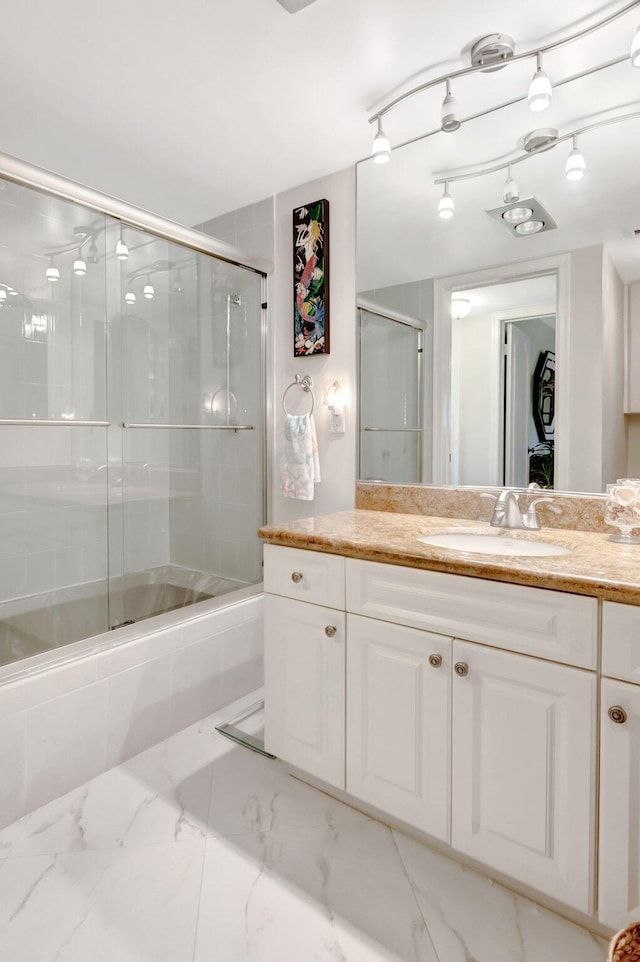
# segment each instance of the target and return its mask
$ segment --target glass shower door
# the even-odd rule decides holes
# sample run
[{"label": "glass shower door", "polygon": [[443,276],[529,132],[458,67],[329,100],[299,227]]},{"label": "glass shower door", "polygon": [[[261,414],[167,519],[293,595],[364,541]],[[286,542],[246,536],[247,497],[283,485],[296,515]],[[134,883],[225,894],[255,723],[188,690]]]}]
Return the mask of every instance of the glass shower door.
[{"label": "glass shower door", "polygon": [[264,458],[262,344],[262,277],[253,272],[127,227],[125,234],[130,257],[120,277],[119,302],[110,332],[113,402],[119,406],[122,493],[121,506],[113,505],[114,532],[119,532],[120,546],[111,545],[121,562],[121,571],[114,570],[111,582],[114,612],[119,605],[119,624],[128,623],[261,581],[261,554],[256,532],[264,519],[263,468]]},{"label": "glass shower door", "polygon": [[391,482],[418,483],[423,480],[422,459],[423,454],[422,329],[383,314],[359,308],[359,349],[360,355],[359,378],[359,478],[364,481],[371,480]]}]

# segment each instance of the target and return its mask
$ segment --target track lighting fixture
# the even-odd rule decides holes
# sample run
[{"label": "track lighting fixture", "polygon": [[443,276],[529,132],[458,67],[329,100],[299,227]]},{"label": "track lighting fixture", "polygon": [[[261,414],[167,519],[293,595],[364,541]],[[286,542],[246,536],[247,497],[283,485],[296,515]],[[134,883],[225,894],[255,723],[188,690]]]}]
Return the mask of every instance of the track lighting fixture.
[{"label": "track lighting fixture", "polygon": [[381,126],[381,117],[377,117],[377,132],[374,139],[371,152],[374,163],[379,164],[386,164],[391,158],[391,150],[389,141]]},{"label": "track lighting fixture", "polygon": [[530,110],[537,112],[547,109],[550,106],[552,97],[552,88],[550,80],[542,68],[542,55],[538,52],[537,59],[537,69],[533,76],[529,86],[528,97],[528,105]]},{"label": "track lighting fixture", "polygon": [[47,281],[54,283],[58,281],[60,277],[60,273],[58,268],[54,264],[52,255],[50,255],[49,264],[46,270],[45,275]]},{"label": "track lighting fixture", "polygon": [[99,262],[97,245],[93,236],[91,242],[89,249],[88,256],[88,263],[95,264]]},{"label": "track lighting fixture", "polygon": [[78,276],[82,276],[86,275],[87,267],[86,263],[82,257],[82,251],[79,247],[77,257],[73,264],[73,272]]},{"label": "track lighting fixture", "polygon": [[640,67],[640,27],[638,27],[632,40],[630,55],[631,61],[631,65],[634,67]]},{"label": "track lighting fixture", "polygon": [[121,227],[119,239],[116,244],[115,251],[116,258],[122,261],[126,261],[129,257],[129,251],[127,245],[123,242],[122,229]]},{"label": "track lighting fixture", "polygon": [[178,269],[176,275],[175,281],[173,287],[173,293],[179,294],[183,292],[183,289],[181,281],[181,269]]},{"label": "track lighting fixture", "polygon": [[[445,84],[446,92],[441,111],[440,130],[446,132],[455,131],[461,124],[458,105],[451,93],[450,86],[452,77],[458,82],[462,77],[483,72],[492,73],[529,59],[536,58],[536,68],[528,89],[528,106],[533,111],[542,111],[550,106],[553,95],[552,85],[542,66],[543,55],[577,41],[607,26],[630,12],[637,3],[626,3],[599,19],[540,47],[516,53],[514,40],[505,33],[495,33],[482,37],[470,46],[470,64],[451,73],[434,77],[392,98],[369,119],[370,124],[377,123],[377,131],[371,152],[374,163],[387,163],[391,157],[390,144],[381,127],[381,118],[415,95]],[[589,66],[581,72],[571,77],[557,79],[557,85],[577,81],[597,71],[604,70],[626,60],[626,55],[596,66]],[[635,67],[640,67],[640,27],[637,28],[631,44],[630,55],[631,64]],[[491,104],[473,115],[474,120],[516,103],[512,98],[507,103]],[[435,130],[421,136],[433,136]]]},{"label": "track lighting fixture", "polygon": [[136,301],[136,296],[134,292],[130,290],[128,290],[125,295],[124,300],[127,305],[133,305]]},{"label": "track lighting fixture", "polygon": [[577,136],[574,134],[572,149],[567,159],[565,170],[566,176],[568,180],[578,180],[582,178],[584,174],[586,166],[584,157],[577,146]]},{"label": "track lighting fixture", "polygon": [[446,93],[441,110],[441,130],[445,132],[453,132],[459,129],[461,122],[459,116],[459,109],[457,101],[451,94],[449,78],[446,81]]},{"label": "track lighting fixture", "polygon": [[506,204],[514,203],[519,200],[520,194],[518,186],[511,173],[511,164],[508,167],[508,175],[503,190],[503,202]]},{"label": "track lighting fixture", "polygon": [[153,287],[150,281],[150,274],[147,277],[147,282],[143,289],[143,294],[145,298],[149,299],[153,299],[155,292]]},{"label": "track lighting fixture", "polygon": [[441,218],[446,220],[453,217],[455,210],[455,205],[453,199],[448,190],[448,182],[445,181],[443,194],[438,205],[438,213]]}]

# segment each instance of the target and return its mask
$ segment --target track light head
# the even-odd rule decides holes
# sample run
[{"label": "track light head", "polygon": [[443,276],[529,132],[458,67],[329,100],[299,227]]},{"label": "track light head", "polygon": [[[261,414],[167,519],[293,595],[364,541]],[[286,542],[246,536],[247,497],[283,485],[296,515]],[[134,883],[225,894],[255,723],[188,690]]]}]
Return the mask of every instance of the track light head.
[{"label": "track light head", "polygon": [[451,93],[450,86],[450,82],[447,78],[446,85],[446,93],[441,110],[441,130],[444,132],[454,132],[460,128],[461,122],[459,116],[459,107],[457,101]]},{"label": "track light head", "polygon": [[389,162],[391,158],[391,150],[389,141],[381,126],[381,117],[377,117],[377,131],[373,143],[371,153],[374,163],[379,164],[384,164]]},{"label": "track light head", "polygon": [[503,190],[503,202],[506,204],[511,204],[517,202],[520,196],[519,188],[511,173],[511,165],[508,168],[508,175]]},{"label": "track light head", "polygon": [[450,194],[448,188],[448,182],[445,182],[445,188],[438,206],[438,214],[442,219],[447,220],[453,217],[455,210],[455,205],[453,199]]},{"label": "track light head", "polygon": [[565,170],[567,180],[578,180],[582,178],[585,172],[586,166],[584,157],[578,147],[577,142],[577,136],[574,136],[572,149],[567,159]]},{"label": "track light head", "polygon": [[528,105],[530,110],[537,112],[547,109],[550,106],[552,98],[552,85],[547,75],[542,69],[542,58],[540,54],[537,55],[537,68],[530,83],[528,94]]}]

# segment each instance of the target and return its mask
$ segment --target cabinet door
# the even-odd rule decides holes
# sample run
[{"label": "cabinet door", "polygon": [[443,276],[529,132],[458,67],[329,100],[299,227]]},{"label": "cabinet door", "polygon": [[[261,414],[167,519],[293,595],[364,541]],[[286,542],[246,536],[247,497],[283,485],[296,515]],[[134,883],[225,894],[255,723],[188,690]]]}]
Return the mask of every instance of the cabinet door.
[{"label": "cabinet door", "polygon": [[269,752],[339,788],[344,789],[345,693],[345,617],[344,612],[266,594],[265,599],[265,747]]},{"label": "cabinet door", "polygon": [[347,790],[352,794],[444,841],[449,842],[450,759],[451,639],[415,629],[398,626],[354,615],[347,615]]},{"label": "cabinet door", "polygon": [[588,914],[593,906],[593,882],[596,682],[594,674],[527,657],[454,641],[452,811],[452,846],[494,868]]},{"label": "cabinet door", "polygon": [[[601,720],[601,770],[599,892],[599,917],[604,924],[619,930],[640,917],[640,687],[604,679],[602,683]],[[608,715],[611,708],[623,708],[624,715],[612,711],[613,719]]]}]

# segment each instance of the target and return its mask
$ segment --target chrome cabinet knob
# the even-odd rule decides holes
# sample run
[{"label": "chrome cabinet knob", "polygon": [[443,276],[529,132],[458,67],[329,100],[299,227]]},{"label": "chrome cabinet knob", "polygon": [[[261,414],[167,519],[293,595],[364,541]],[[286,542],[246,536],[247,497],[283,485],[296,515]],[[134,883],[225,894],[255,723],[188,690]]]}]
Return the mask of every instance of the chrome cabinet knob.
[{"label": "chrome cabinet knob", "polygon": [[608,716],[614,723],[619,724],[623,724],[627,721],[628,717],[626,712],[624,708],[616,705],[609,708],[608,711]]},{"label": "chrome cabinet knob", "polygon": [[327,625],[325,628],[325,635],[330,638],[332,638],[336,635],[337,631],[336,627],[331,625]]},{"label": "chrome cabinet knob", "polygon": [[468,664],[464,662],[457,662],[454,667],[454,671],[458,676],[463,677],[468,675],[469,669]]},{"label": "chrome cabinet knob", "polygon": [[443,660],[441,654],[431,654],[428,659],[430,666],[434,668],[440,668]]},{"label": "chrome cabinet knob", "polygon": [[294,571],[291,575],[291,578],[293,582],[297,584],[303,580],[303,573],[298,571]]}]

